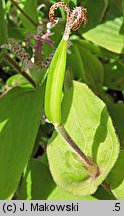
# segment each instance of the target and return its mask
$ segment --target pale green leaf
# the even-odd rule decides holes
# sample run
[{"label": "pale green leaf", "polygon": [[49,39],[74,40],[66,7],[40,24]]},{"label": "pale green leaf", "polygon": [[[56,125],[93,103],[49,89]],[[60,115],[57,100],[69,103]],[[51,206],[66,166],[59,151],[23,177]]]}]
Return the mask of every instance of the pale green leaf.
[{"label": "pale green leaf", "polygon": [[123,18],[121,17],[117,18],[113,19],[115,20],[106,21],[105,23],[101,24],[94,28],[90,30],[83,34],[83,37],[92,42],[106,49],[116,53],[124,53],[124,35],[120,33],[121,27],[123,23]]},{"label": "pale green leaf", "polygon": [[66,142],[61,136],[54,133],[52,137],[49,142],[47,149],[48,158],[51,172],[55,182],[59,186],[64,190],[74,195],[82,195],[84,196],[93,194],[97,189],[98,186],[103,182],[110,171],[114,164],[117,159],[119,151],[119,144],[110,118],[105,105],[98,97],[94,95],[90,89],[84,84],[78,82],[74,82],[74,85],[65,95],[63,103],[62,116],[62,120],[65,128],[75,142],[78,146],[86,155],[86,156],[92,160],[99,166],[100,174],[96,179],[91,178],[86,172],[82,165],[77,158],[73,150]]},{"label": "pale green leaf", "polygon": [[23,170],[25,166],[28,161],[31,154],[37,133],[40,122],[41,115],[42,109],[42,105],[43,89],[39,89],[35,90],[36,89],[28,88],[16,87],[10,91],[4,96],[0,98],[0,199],[7,199],[11,198],[15,191],[18,185]]},{"label": "pale green leaf", "polygon": [[98,199],[92,196],[75,196],[68,193],[62,190],[58,187],[55,187],[55,188],[48,197],[47,200],[96,200]]}]

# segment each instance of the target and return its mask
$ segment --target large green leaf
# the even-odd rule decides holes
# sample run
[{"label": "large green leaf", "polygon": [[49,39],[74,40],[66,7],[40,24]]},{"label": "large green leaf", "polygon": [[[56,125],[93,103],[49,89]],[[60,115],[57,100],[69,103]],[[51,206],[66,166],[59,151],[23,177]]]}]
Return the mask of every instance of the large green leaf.
[{"label": "large green leaf", "polygon": [[[37,24],[38,22],[37,6],[37,0],[23,0],[22,2],[21,0],[20,6],[27,15]],[[21,12],[20,15],[19,14],[21,20],[23,24],[23,25],[28,32],[33,31],[37,30],[36,29],[36,26],[29,21]]]},{"label": "large green leaf", "polygon": [[118,156],[119,148],[119,144],[110,118],[105,105],[98,97],[94,95],[90,89],[84,84],[78,82],[74,82],[74,85],[65,95],[63,103],[62,116],[63,123],[65,128],[72,138],[76,143],[81,150],[85,153],[87,157],[94,161],[98,166],[100,171],[100,175],[96,178],[89,177],[85,170],[83,165],[74,151],[66,142],[61,136],[54,133],[48,144],[47,151],[50,168],[53,177],[57,185],[63,189],[71,194],[76,195],[82,195],[84,196],[92,194],[96,191],[98,186],[101,184],[108,174],[113,166]]},{"label": "large green leaf", "polygon": [[5,2],[6,1],[2,0],[0,2],[0,46],[3,44],[7,43],[8,34],[7,29],[7,22],[6,11],[4,10],[6,10],[5,6]]},{"label": "large green leaf", "polygon": [[31,154],[37,133],[40,122],[42,107],[43,89],[37,89],[37,90],[30,88],[23,87],[25,88],[20,87],[16,87],[10,91],[4,96],[0,98],[0,199],[7,199],[11,198],[15,191],[17,187],[23,170],[25,166],[28,161]]},{"label": "large green leaf", "polygon": [[90,30],[83,34],[83,37],[92,42],[96,44],[113,52],[118,53],[124,53],[124,35],[120,33],[120,30],[123,23],[123,19],[124,18],[120,17],[113,20],[107,21],[105,23],[101,24],[94,28]]},{"label": "large green leaf", "polygon": [[107,180],[110,185],[111,189],[113,193],[117,198],[117,199],[122,200],[124,200],[124,150],[121,150],[120,153],[119,157],[115,165],[112,170],[108,176]]},{"label": "large green leaf", "polygon": [[49,170],[47,166],[40,161],[39,161],[35,159],[31,159],[28,164],[28,165],[25,169],[23,178],[19,187],[18,195],[18,199],[29,200],[46,200],[48,196],[51,192],[56,186],[55,183],[54,183]]}]

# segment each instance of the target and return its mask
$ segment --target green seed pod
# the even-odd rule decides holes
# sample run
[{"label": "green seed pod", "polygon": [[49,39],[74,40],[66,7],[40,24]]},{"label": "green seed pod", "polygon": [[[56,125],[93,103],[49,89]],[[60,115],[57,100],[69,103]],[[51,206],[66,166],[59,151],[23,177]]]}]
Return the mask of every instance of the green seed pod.
[{"label": "green seed pod", "polygon": [[57,21],[54,14],[54,10],[55,10],[59,7],[63,8],[67,15],[65,31],[64,32],[63,38],[60,43],[51,62],[48,72],[48,76],[46,85],[45,100],[45,112],[46,116],[50,122],[54,124],[55,127],[59,125],[61,125],[61,110],[62,94],[62,90],[64,79],[66,65],[66,61],[67,49],[68,41],[71,29],[75,31],[79,28],[83,20],[85,26],[87,22],[87,11],[85,8],[81,7],[76,7],[71,12],[67,4],[63,2],[58,2],[51,6],[49,13],[49,16],[51,23],[55,24]]},{"label": "green seed pod", "polygon": [[66,65],[66,61],[67,51],[68,40],[66,40],[62,39],[57,49],[51,62],[50,66],[48,70],[48,76],[46,85],[45,98],[45,114],[49,121],[55,125],[60,125],[61,123],[61,107],[62,95],[62,91],[64,79]]}]

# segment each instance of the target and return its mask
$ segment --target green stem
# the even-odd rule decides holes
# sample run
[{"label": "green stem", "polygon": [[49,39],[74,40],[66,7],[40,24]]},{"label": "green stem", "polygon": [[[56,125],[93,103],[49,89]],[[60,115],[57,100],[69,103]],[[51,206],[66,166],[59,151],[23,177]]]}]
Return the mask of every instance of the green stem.
[{"label": "green stem", "polygon": [[66,141],[74,150],[76,152],[86,165],[86,166],[91,167],[95,166],[94,165],[86,156],[79,148],[72,139],[68,133],[62,125],[57,125],[59,126],[55,126],[56,131],[63,137]]},{"label": "green stem", "polygon": [[35,81],[28,75],[30,74],[28,74],[24,71],[22,71],[20,66],[16,63],[16,61],[11,58],[8,54],[4,54],[4,57],[7,62],[19,73],[24,77],[25,77],[26,81],[27,79],[36,89],[36,86]]},{"label": "green stem", "polygon": [[17,6],[15,7],[28,19],[37,29],[38,24],[37,26],[37,23],[34,22],[31,18],[31,17],[26,14],[19,6],[14,0],[10,0],[13,4],[13,5]]}]

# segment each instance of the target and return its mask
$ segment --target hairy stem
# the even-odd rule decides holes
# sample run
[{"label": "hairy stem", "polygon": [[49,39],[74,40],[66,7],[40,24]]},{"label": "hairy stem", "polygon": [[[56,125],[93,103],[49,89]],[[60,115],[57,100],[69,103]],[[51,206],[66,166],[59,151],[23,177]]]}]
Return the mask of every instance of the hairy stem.
[{"label": "hairy stem", "polygon": [[37,28],[37,23],[34,22],[31,18],[31,17],[26,14],[19,6],[14,0],[10,0],[17,8],[30,22]]},{"label": "hairy stem", "polygon": [[[94,165],[86,156],[79,148],[72,139],[68,133],[62,125],[58,125],[60,126],[55,126],[56,131],[63,137],[66,141],[74,150],[79,156],[83,161],[87,167],[92,167],[90,168],[94,167]],[[116,199],[113,194],[110,188],[110,186],[105,180],[102,184],[102,185],[108,193],[112,195],[114,199],[115,198]],[[97,174],[94,176],[95,178],[99,176],[100,174],[98,168],[97,170]],[[92,174],[91,176],[93,177]]]},{"label": "hairy stem", "polygon": [[36,86],[35,81],[31,78],[29,74],[28,74],[24,71],[22,71],[20,66],[18,65],[16,61],[11,58],[10,55],[6,54],[4,54],[4,57],[7,62],[19,73],[24,77],[27,79],[25,80],[28,80],[36,89]]},{"label": "hairy stem", "polygon": [[[63,137],[66,141],[74,150],[76,152],[86,165],[88,167],[92,167],[90,168],[94,167],[94,165],[86,156],[79,148],[72,139],[68,133],[62,125],[58,125],[60,126],[55,126],[56,131]],[[114,199],[115,198],[116,199],[113,194],[110,188],[110,186],[105,180],[102,184],[102,185],[108,193],[112,195]],[[97,170],[97,174],[94,176],[95,178],[99,176],[100,174],[98,168]]]},{"label": "hairy stem", "polygon": [[86,165],[86,166],[91,167],[95,166],[94,165],[86,156],[79,148],[72,139],[68,133],[62,125],[58,125],[60,126],[55,126],[56,131],[63,137],[66,141],[74,150],[80,157]]}]

